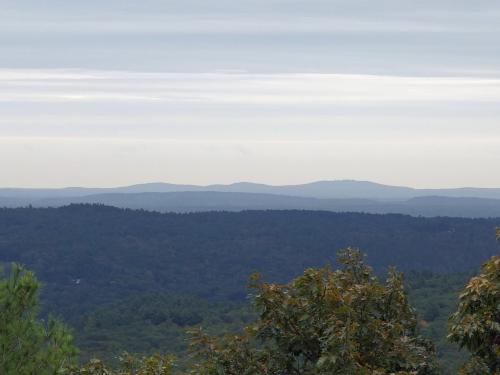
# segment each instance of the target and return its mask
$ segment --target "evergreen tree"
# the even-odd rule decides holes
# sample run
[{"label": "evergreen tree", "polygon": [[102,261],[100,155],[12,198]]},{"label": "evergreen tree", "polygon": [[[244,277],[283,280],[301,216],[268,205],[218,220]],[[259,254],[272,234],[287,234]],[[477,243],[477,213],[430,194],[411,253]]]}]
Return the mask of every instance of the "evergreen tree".
[{"label": "evergreen tree", "polygon": [[0,375],[53,375],[66,373],[66,368],[71,364],[76,353],[76,349],[73,345],[71,336],[63,325],[53,318],[49,318],[46,324],[42,323],[37,317],[38,294],[40,285],[33,274],[24,270],[21,266],[13,264],[9,277],[0,280]]}]

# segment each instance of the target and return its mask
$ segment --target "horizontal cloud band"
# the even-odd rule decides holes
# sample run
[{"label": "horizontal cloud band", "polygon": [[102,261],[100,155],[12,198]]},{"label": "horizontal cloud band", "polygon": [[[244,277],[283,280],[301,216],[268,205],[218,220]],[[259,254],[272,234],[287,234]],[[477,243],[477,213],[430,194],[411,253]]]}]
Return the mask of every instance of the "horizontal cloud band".
[{"label": "horizontal cloud band", "polygon": [[152,102],[190,102],[256,104],[262,105],[311,103],[405,101],[461,101],[500,102],[500,79],[488,78],[444,77],[419,77],[325,74],[269,74],[221,73],[175,74],[91,71],[27,70],[0,70],[0,102],[54,102],[88,101],[99,102],[103,101]]}]

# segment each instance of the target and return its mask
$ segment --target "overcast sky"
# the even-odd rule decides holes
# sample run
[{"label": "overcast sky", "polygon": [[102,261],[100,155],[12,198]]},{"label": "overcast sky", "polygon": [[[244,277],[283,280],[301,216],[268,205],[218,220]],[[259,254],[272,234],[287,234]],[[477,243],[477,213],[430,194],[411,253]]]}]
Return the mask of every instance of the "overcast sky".
[{"label": "overcast sky", "polygon": [[284,184],[331,179],[356,179],[419,187],[500,186],[500,1],[463,0],[365,0],[212,0],[88,0],[84,1],[52,0],[0,0],[0,186],[50,187],[69,186],[112,186],[155,181],[203,184],[243,181]]}]

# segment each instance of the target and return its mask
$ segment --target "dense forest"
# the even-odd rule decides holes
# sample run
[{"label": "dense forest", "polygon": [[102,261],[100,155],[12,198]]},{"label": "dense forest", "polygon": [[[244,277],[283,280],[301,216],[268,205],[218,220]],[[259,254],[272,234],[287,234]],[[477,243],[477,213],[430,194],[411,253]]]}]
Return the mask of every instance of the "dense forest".
[{"label": "dense forest", "polygon": [[127,350],[137,353],[167,352],[176,354],[183,361],[187,347],[187,330],[203,325],[211,335],[237,331],[257,318],[250,306],[247,287],[249,275],[258,270],[268,282],[288,282],[309,267],[336,266],[335,255],[338,249],[352,246],[362,249],[376,273],[383,279],[390,264],[406,272],[406,286],[411,304],[416,308],[419,330],[436,343],[438,357],[448,374],[452,374],[466,356],[446,340],[447,319],[457,305],[457,295],[470,275],[484,261],[499,251],[493,235],[498,219],[418,218],[401,215],[381,215],[311,211],[248,211],[236,213],[216,212],[185,214],[164,214],[120,209],[96,205],[74,205],[60,208],[21,208],[0,210],[0,261],[5,264],[18,262],[33,270],[42,282],[42,314],[54,313],[73,328],[82,361],[97,355],[111,363],[117,363],[117,353]]},{"label": "dense forest", "polygon": [[[446,307],[446,298],[432,308],[435,285],[441,286],[442,297],[455,296],[457,304],[449,318],[446,340],[467,349],[466,354],[454,359],[442,351],[439,362],[433,339],[422,335],[423,330],[433,324],[416,313],[409,300],[402,274],[391,268],[384,281],[377,278],[363,260],[364,255],[356,249],[348,248],[339,251],[337,257],[341,267],[335,270],[330,267],[305,269],[303,274],[285,284],[265,283],[259,274],[252,275],[250,283],[253,317],[242,310],[231,313],[232,307],[212,306],[212,310],[201,301],[170,296],[142,296],[116,305],[114,309],[105,309],[95,316],[84,319],[95,329],[98,340],[113,331],[124,333],[121,344],[137,352],[123,351],[110,360],[95,359],[95,354],[105,354],[98,342],[89,342],[92,358],[82,365],[76,361],[78,353],[83,358],[65,325],[53,318],[39,320],[37,309],[40,285],[33,273],[14,263],[8,276],[0,279],[0,372],[9,375],[231,375],[314,375],[349,374],[372,375],[439,375],[446,374],[473,375],[497,375],[500,371],[498,298],[500,291],[500,257],[494,256],[482,265],[480,274],[470,278],[458,297],[453,289],[453,278],[434,279],[425,274],[415,276],[414,289],[428,304],[423,316],[431,321],[440,315],[439,307]],[[171,343],[177,341],[172,326],[189,328],[189,352],[185,348],[173,356]],[[228,323],[246,324],[228,332]],[[154,347],[143,346],[157,341]],[[218,314],[214,321],[210,311]]]},{"label": "dense forest", "polygon": [[[76,341],[80,350],[80,360],[88,360],[96,356],[111,364],[116,364],[118,358],[117,354],[126,350],[131,352],[144,354],[162,351],[175,354],[182,364],[186,360],[188,345],[188,331],[201,326],[210,334],[220,334],[237,331],[255,320],[256,316],[250,301],[232,302],[208,301],[201,298],[160,294],[137,294],[104,305],[92,312],[76,318],[70,318],[68,321],[74,329]],[[436,344],[438,358],[444,369],[444,374],[454,374],[466,356],[459,348],[445,340],[449,316],[456,308],[458,292],[464,287],[468,275],[462,273],[458,274],[439,275],[427,272],[410,272],[406,277],[405,281],[410,303],[415,309],[419,321],[418,326],[423,335],[433,340]]]},{"label": "dense forest", "polygon": [[380,215],[307,211],[250,211],[238,213],[218,212],[187,214],[162,214],[143,211],[126,210],[103,206],[74,205],[56,209],[0,209],[0,262],[19,262],[35,272],[45,285],[44,299],[52,306],[56,306],[58,315],[70,316],[91,310],[104,303],[136,293],[185,293],[202,298],[240,300],[245,299],[247,278],[253,271],[259,271],[267,279],[274,282],[286,282],[309,267],[316,267],[335,262],[335,251],[350,246],[362,249],[376,272],[382,273],[392,264],[402,271],[430,271],[443,273],[466,272],[479,266],[485,260],[499,251],[493,235],[498,219],[421,218],[398,215]]}]

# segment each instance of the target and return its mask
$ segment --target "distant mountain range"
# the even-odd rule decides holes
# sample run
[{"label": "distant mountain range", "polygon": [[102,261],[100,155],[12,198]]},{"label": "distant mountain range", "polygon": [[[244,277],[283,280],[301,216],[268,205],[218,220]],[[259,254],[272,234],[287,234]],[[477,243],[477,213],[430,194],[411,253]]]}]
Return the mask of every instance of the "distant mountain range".
[{"label": "distant mountain range", "polygon": [[2,188],[0,188],[0,197],[23,198],[79,197],[98,194],[117,193],[159,193],[182,192],[222,192],[268,194],[330,199],[352,199],[395,200],[405,200],[418,197],[429,196],[464,197],[500,199],[500,188],[475,188],[471,187],[444,189],[419,189],[407,187],[385,185],[366,181],[344,180],[320,181],[296,185],[271,185],[243,182],[225,185],[209,185],[205,186],[193,185],[184,185],[164,183],[150,183],[112,188],[94,188],[72,187],[57,189]]},{"label": "distant mountain range", "polygon": [[35,207],[57,207],[75,203],[96,203],[125,208],[177,212],[212,211],[216,210],[235,211],[261,209],[289,209],[322,210],[342,212],[399,213],[417,216],[496,217],[500,217],[500,189],[492,188],[420,189],[383,185],[371,182],[343,180],[344,181],[322,181],[299,185],[276,186],[243,182],[227,185],[211,185],[205,186],[152,183],[113,188],[88,188],[72,187],[60,189],[36,189],[0,188],[0,207],[15,207],[31,205]]}]

